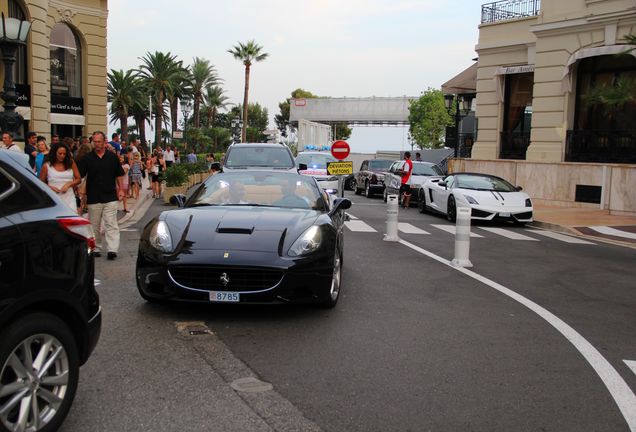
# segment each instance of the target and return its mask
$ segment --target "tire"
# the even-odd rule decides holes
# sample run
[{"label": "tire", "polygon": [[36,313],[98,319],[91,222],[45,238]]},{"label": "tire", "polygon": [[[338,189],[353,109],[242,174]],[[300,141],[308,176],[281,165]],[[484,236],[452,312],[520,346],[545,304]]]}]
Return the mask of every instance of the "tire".
[{"label": "tire", "polygon": [[455,198],[451,195],[448,200],[447,211],[447,218],[449,221],[454,223],[456,220],[456,203]]},{"label": "tire", "polygon": [[[18,425],[20,414],[25,414],[24,409],[28,412],[22,423],[24,429],[42,432],[54,431],[58,429],[68,413],[76,392],[79,375],[79,363],[77,343],[68,325],[55,316],[47,313],[33,313],[23,317],[11,325],[0,334],[0,394],[6,393],[0,397],[0,414],[0,430],[10,430],[21,429]],[[35,395],[37,403],[37,414],[39,418],[39,426],[34,425],[32,399]],[[45,394],[56,396],[59,401],[52,402],[49,397],[43,398]],[[12,397],[16,400],[11,403]],[[43,347],[50,344],[47,349]]]},{"label": "tire", "polygon": [[328,309],[334,308],[338,301],[340,294],[341,289],[342,271],[342,257],[340,249],[337,246],[334,258],[334,269],[330,289],[325,300],[321,304],[320,302],[320,307]]},{"label": "tire", "polygon": [[356,183],[355,178],[351,178],[347,183],[347,187],[346,188],[350,190],[355,190],[356,188]]},{"label": "tire", "polygon": [[383,200],[386,204],[388,200],[388,194],[385,186],[383,193]]},{"label": "tire", "polygon": [[360,195],[361,193],[361,188],[360,190],[357,186],[357,180],[354,187],[354,191],[356,195]]},{"label": "tire", "polygon": [[372,195],[369,182],[365,182],[364,196],[367,198],[371,198],[372,196]]},{"label": "tire", "polygon": [[424,190],[423,192],[423,188],[419,193],[418,200],[418,209],[420,213],[425,213],[427,209],[426,206],[426,200]]}]

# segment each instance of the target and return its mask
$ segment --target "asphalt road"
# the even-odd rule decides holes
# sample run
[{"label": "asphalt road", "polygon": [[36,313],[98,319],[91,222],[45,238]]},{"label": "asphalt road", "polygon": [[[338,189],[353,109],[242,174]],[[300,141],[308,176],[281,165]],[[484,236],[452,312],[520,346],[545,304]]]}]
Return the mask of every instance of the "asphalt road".
[{"label": "asphalt road", "polygon": [[[472,227],[479,236],[471,241],[472,273],[462,273],[442,262],[453,258],[453,236],[438,226],[448,226],[442,217],[419,214],[415,208],[400,212],[400,220],[429,234],[400,234],[405,243],[382,242],[387,210],[381,199],[368,199],[347,193],[355,201],[349,213],[376,232],[346,231],[342,298],[336,308],[328,311],[298,306],[148,305],[137,295],[133,279],[137,234],[142,222],[123,233],[123,249],[117,262],[98,261],[97,270],[104,313],[104,330],[99,346],[83,370],[76,402],[62,430],[220,430],[431,431],[628,431],[629,407],[621,412],[613,393],[579,349],[552,324],[505,292],[506,288],[550,312],[591,344],[628,389],[618,397],[636,392],[636,376],[624,360],[636,360],[636,303],[634,250],[600,243],[571,244],[516,227],[489,224]],[[250,393],[232,390],[234,379],[251,376],[273,385],[273,391]],[[533,240],[514,240],[492,232],[493,228],[522,235]],[[191,322],[190,329],[209,329],[212,333],[177,331]],[[163,209],[155,203],[145,220]],[[474,279],[481,275],[499,286]]]}]

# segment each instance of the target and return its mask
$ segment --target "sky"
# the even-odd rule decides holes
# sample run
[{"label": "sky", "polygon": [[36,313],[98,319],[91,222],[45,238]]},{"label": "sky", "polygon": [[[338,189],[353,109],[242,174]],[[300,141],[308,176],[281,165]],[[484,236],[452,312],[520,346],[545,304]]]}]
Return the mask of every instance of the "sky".
[{"label": "sky", "polygon": [[[244,84],[244,66],[227,51],[240,42],[255,40],[269,55],[265,61],[252,64],[249,101],[259,103],[269,110],[270,128],[276,128],[272,118],[279,113],[278,103],[288,98],[293,90],[301,88],[320,96],[343,97],[363,97],[418,96],[429,88],[436,88],[472,64],[476,55],[474,48],[477,42],[481,3],[474,0],[329,0],[236,0],[230,1],[200,0],[110,0],[108,23],[108,69],[124,70],[137,68],[146,52],[170,52],[189,65],[195,56],[206,59],[214,65],[231,103],[242,103]],[[352,152],[372,153],[378,150],[410,150],[407,129],[399,127],[355,127],[349,142]],[[110,125],[109,130],[114,131],[117,125]]]}]

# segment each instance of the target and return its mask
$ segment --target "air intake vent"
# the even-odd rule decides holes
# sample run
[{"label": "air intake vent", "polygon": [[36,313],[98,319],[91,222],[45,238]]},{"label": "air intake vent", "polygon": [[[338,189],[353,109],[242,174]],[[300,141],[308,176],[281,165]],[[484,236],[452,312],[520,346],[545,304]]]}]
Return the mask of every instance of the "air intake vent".
[{"label": "air intake vent", "polygon": [[602,190],[601,186],[583,185],[576,185],[575,196],[575,201],[578,202],[593,203],[600,204],[601,200],[601,192]]}]

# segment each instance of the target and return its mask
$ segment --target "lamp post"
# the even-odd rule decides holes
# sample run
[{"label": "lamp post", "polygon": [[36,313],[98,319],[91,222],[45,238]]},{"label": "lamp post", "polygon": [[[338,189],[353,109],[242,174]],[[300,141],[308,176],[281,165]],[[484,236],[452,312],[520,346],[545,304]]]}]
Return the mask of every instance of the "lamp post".
[{"label": "lamp post", "polygon": [[18,132],[24,120],[20,114],[15,111],[17,96],[13,74],[13,66],[16,60],[16,53],[19,45],[25,45],[31,25],[30,21],[24,21],[13,18],[6,18],[2,12],[0,26],[0,48],[2,52],[4,65],[4,80],[2,98],[4,101],[4,112],[0,113],[0,126],[3,131]]},{"label": "lamp post", "polygon": [[231,121],[231,122],[233,129],[234,138],[234,142],[239,142],[241,138],[241,135],[243,126],[243,122],[241,119],[235,118]]},{"label": "lamp post", "polygon": [[180,99],[180,105],[183,117],[184,117],[184,147],[187,151],[187,127],[188,119],[190,112],[192,108],[192,101],[189,99],[182,98],[184,99]]},{"label": "lamp post", "polygon": [[455,126],[455,140],[454,157],[456,158],[461,155],[460,151],[460,136],[459,127],[462,116],[460,109],[460,102],[461,104],[462,111],[466,112],[470,111],[472,102],[474,95],[472,94],[445,94],[444,97],[445,106],[448,112],[452,114],[453,104],[453,100],[455,103],[455,110],[454,114]]}]

